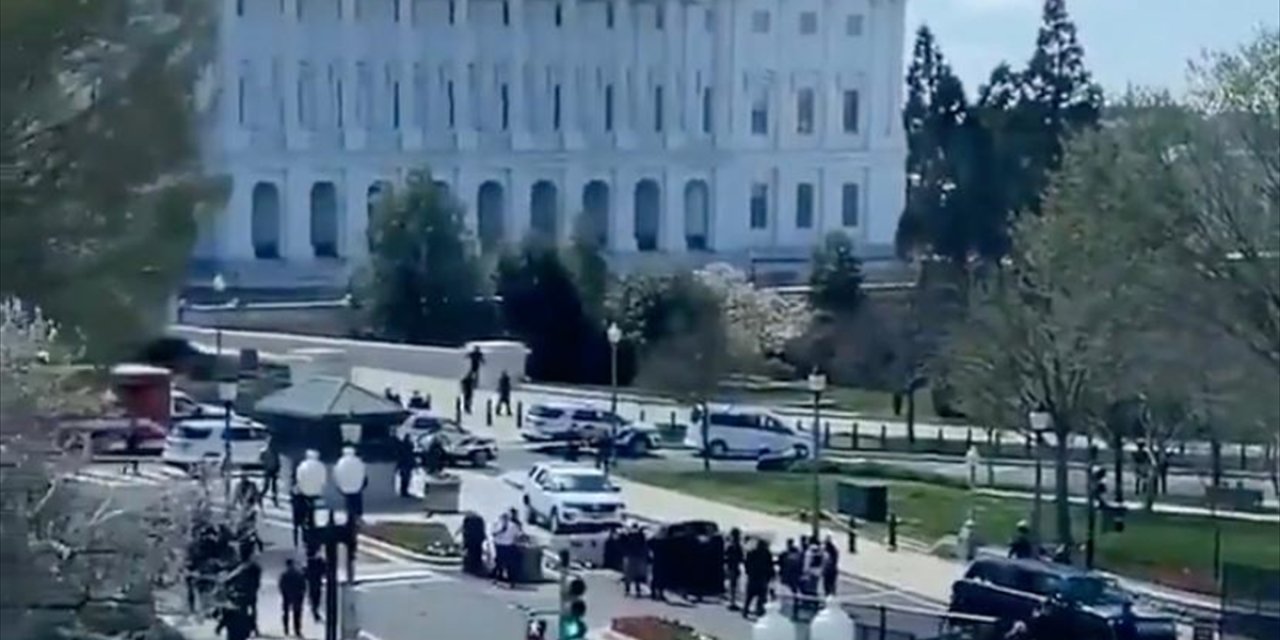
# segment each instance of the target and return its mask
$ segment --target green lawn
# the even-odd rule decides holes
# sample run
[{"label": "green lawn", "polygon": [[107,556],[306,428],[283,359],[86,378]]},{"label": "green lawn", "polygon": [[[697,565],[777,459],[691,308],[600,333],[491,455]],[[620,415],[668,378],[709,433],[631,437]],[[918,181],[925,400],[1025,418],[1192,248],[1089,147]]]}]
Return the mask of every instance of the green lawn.
[{"label": "green lawn", "polygon": [[387,522],[367,524],[361,529],[361,533],[421,554],[438,555],[442,553],[456,552],[456,543],[447,526],[441,523]]},{"label": "green lawn", "polygon": [[[1213,524],[1207,519],[1129,512],[1123,533],[1102,533],[1098,538],[1098,564],[1105,569],[1186,589],[1213,591]],[[930,544],[944,535],[955,532],[973,506],[981,538],[989,544],[1004,545],[1019,520],[1029,518],[1030,501],[979,496],[973,499],[966,489],[922,482],[876,479],[889,485],[890,510],[901,518],[900,535]],[[625,470],[625,474],[635,480],[770,513],[794,516],[808,504],[811,486],[807,473],[780,473]],[[1280,569],[1280,525],[1222,521],[1222,553],[1224,561]],[[835,482],[848,476],[826,475],[822,476],[824,509],[835,510]],[[1052,502],[1046,500],[1043,511],[1045,538],[1052,538],[1056,523]],[[1084,540],[1084,508],[1073,509],[1073,529],[1078,540]],[[863,527],[863,533],[883,538],[884,530],[878,525]]]}]

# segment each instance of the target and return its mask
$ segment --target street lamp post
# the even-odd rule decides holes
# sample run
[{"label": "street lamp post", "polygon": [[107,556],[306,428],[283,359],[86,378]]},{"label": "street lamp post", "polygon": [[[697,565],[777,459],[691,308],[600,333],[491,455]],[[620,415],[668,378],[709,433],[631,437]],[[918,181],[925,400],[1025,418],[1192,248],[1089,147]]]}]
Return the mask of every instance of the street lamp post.
[{"label": "street lamp post", "polygon": [[230,483],[232,456],[231,436],[232,420],[232,414],[238,390],[238,383],[234,380],[225,380],[218,383],[218,395],[224,409],[224,427],[222,433],[222,457],[221,470],[224,488],[224,499],[229,505],[231,492]]},{"label": "street lamp post", "polygon": [[981,457],[976,446],[971,446],[966,453],[965,458],[965,462],[968,473],[969,495],[970,502],[968,519],[973,521],[975,514],[977,475],[978,468],[981,462]]},{"label": "street lamp post", "polygon": [[618,346],[622,337],[622,332],[615,322],[611,322],[605,333],[610,346],[611,386],[610,410],[612,418],[610,424],[610,437],[612,445],[610,455],[604,460],[604,470],[607,477],[612,464],[613,453],[617,448],[618,400]]},{"label": "street lamp post", "polygon": [[[222,336],[221,323],[217,320],[215,315],[214,323],[215,333],[215,344],[216,364],[215,369],[221,366],[222,352]],[[222,295],[226,292],[227,286],[225,279],[221,273],[217,273],[213,278],[211,283],[213,291],[218,295],[220,304]]]},{"label": "street lamp post", "polygon": [[[344,593],[347,603],[344,619],[345,638],[352,639],[358,636],[354,616],[354,558],[355,550],[354,537],[356,533],[350,513],[345,527],[336,524],[334,511],[330,506],[326,526],[313,528],[309,533],[323,543],[327,567],[325,609],[325,640],[339,640],[338,605],[337,548],[339,541],[345,541],[348,546],[348,580]],[[305,460],[299,464],[295,472],[295,481],[300,493],[313,502],[324,493],[328,473],[316,450],[307,450]],[[365,477],[365,468],[351,447],[345,447],[342,459],[334,466],[334,481],[344,494],[358,493],[363,488]]]},{"label": "street lamp post", "polygon": [[1029,420],[1034,440],[1034,485],[1033,504],[1031,528],[1034,541],[1038,548],[1041,539],[1043,470],[1042,465],[1042,452],[1043,434],[1050,428],[1052,420],[1051,414],[1038,407],[1029,413]]},{"label": "street lamp post", "polygon": [[816,369],[808,376],[808,387],[813,396],[813,422],[811,432],[811,442],[810,459],[812,490],[811,535],[815,545],[819,538],[819,517],[821,505],[819,454],[820,409],[821,395],[825,390],[827,382],[825,375]]}]

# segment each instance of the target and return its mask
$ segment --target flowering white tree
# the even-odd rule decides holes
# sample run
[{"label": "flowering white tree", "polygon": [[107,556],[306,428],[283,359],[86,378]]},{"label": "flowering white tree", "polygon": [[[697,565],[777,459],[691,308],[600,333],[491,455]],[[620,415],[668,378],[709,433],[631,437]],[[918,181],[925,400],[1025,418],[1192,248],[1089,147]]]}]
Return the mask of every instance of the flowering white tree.
[{"label": "flowering white tree", "polygon": [[745,273],[725,263],[712,263],[694,273],[695,278],[718,296],[726,325],[729,352],[735,361],[743,363],[758,362],[781,353],[788,342],[802,335],[809,325],[812,311],[804,301],[786,299],[775,291],[757,288],[749,281]]},{"label": "flowering white tree", "polygon": [[40,311],[12,299],[0,303],[0,613],[7,638],[101,638],[157,636],[155,593],[173,585],[181,566],[188,498],[178,490],[116,499],[67,480],[65,475],[79,463],[79,456],[67,455],[57,447],[55,418],[69,409],[97,397],[91,392],[74,393],[71,363],[78,350],[59,345],[57,328]]}]

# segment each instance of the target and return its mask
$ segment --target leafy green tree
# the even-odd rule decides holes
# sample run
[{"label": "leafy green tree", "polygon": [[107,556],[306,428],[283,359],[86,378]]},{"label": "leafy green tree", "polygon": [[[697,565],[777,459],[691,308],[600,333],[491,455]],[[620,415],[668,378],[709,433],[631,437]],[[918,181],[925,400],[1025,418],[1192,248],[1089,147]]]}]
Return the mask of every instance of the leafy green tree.
[{"label": "leafy green tree", "polygon": [[369,264],[359,287],[359,298],[375,331],[387,338],[417,344],[457,344],[484,333],[488,327],[479,263],[466,227],[461,206],[447,192],[436,185],[427,171],[410,174],[404,187],[383,198],[374,211],[368,227]]},{"label": "leafy green tree", "polygon": [[864,302],[862,265],[854,250],[853,242],[847,234],[835,230],[826,236],[822,245],[815,250],[810,278],[810,302],[815,309],[838,315],[849,315],[855,313]]},{"label": "leafy green tree", "polygon": [[[728,339],[717,294],[688,273],[642,281],[635,303],[631,308],[636,313],[624,316],[620,325],[628,339],[640,345],[640,362],[637,378],[642,386],[665,392],[683,403],[694,407],[703,442],[709,445],[708,408],[731,364]],[[710,470],[710,447],[705,445],[701,453],[704,470]]]},{"label": "leafy green tree", "polygon": [[530,238],[518,252],[505,254],[500,260],[495,273],[495,289],[500,298],[504,327],[523,341],[531,350],[528,366],[528,374],[535,379],[568,382],[597,381],[602,347],[602,332],[598,321],[589,316],[574,275],[554,247]]},{"label": "leafy green tree", "polygon": [[605,248],[600,233],[591,222],[589,216],[583,215],[578,217],[571,242],[564,252],[564,261],[573,275],[579,291],[583,306],[588,316],[597,322],[603,321],[610,280],[609,266],[603,254]]},{"label": "leafy green tree", "polygon": [[69,332],[83,333],[91,356],[109,360],[134,347],[141,335],[160,329],[166,299],[181,282],[196,234],[198,214],[220,199],[222,185],[207,179],[198,157],[197,118],[211,100],[198,81],[210,56],[217,4],[210,1],[108,0],[86,3],[73,0],[5,0],[0,5],[0,295],[15,296],[36,305]]}]

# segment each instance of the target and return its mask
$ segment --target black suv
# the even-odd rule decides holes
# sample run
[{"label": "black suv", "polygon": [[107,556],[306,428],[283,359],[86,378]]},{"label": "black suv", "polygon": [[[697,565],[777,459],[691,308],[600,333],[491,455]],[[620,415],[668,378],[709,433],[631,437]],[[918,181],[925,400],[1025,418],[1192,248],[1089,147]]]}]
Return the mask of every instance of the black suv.
[{"label": "black suv", "polygon": [[[957,613],[998,619],[1001,634],[1018,621],[1028,622],[1038,610],[1051,609],[1053,617],[1052,628],[1060,638],[1110,640],[1175,640],[1177,635],[1175,622],[1171,617],[1133,607],[1133,597],[1107,577],[1070,566],[1036,560],[983,558],[973,562],[962,578],[953,583],[950,610]],[[1046,603],[1056,597],[1056,606],[1046,608]],[[1125,609],[1130,609],[1133,613],[1126,622]]]}]

